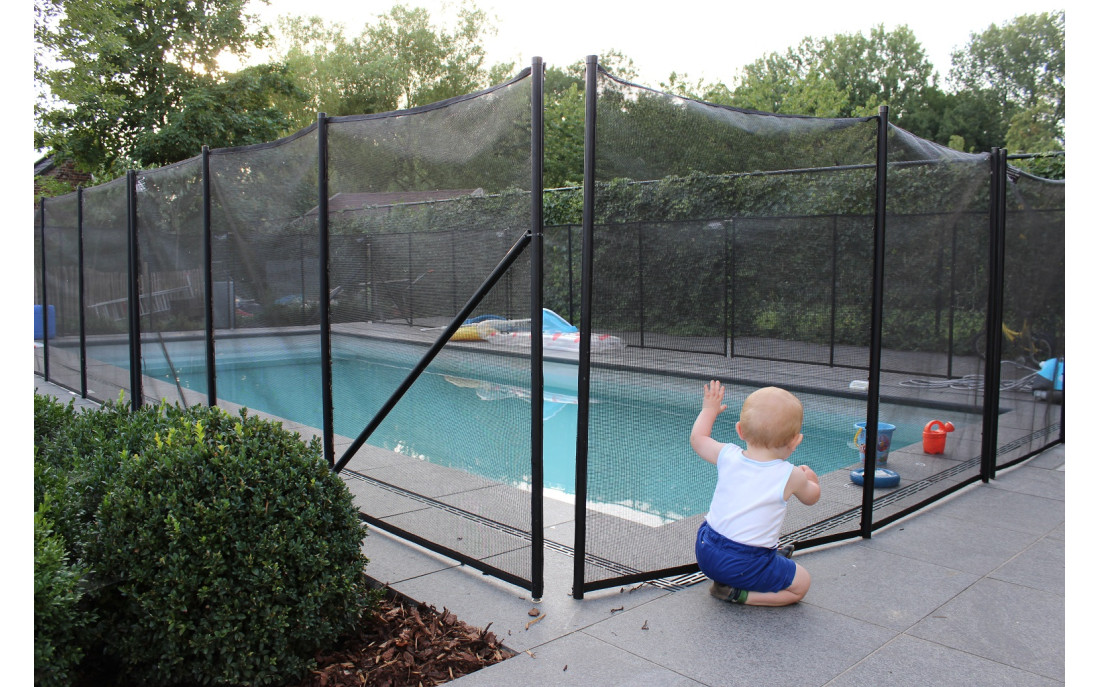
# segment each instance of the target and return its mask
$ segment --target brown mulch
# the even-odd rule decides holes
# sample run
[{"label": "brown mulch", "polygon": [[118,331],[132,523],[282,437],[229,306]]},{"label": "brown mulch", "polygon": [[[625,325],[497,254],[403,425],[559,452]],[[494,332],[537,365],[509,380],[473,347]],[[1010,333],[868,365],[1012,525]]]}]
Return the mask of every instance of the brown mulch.
[{"label": "brown mulch", "polygon": [[391,591],[382,598],[372,613],[365,613],[357,632],[345,638],[335,649],[317,654],[317,668],[304,680],[292,687],[344,687],[368,685],[375,687],[403,687],[439,685],[514,656],[489,629],[469,626],[445,608],[441,613],[433,607],[402,597]]}]

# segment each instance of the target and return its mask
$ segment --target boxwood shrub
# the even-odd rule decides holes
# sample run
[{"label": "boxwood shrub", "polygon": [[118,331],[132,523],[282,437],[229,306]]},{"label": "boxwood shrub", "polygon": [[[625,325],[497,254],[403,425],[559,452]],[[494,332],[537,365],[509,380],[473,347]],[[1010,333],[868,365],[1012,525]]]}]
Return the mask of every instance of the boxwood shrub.
[{"label": "boxwood shrub", "polygon": [[80,607],[84,569],[70,562],[63,538],[53,531],[49,516],[51,497],[47,495],[36,508],[34,515],[34,684],[44,687],[71,685],[77,667],[84,655],[85,631],[94,619],[93,613]]},{"label": "boxwood shrub", "polygon": [[305,442],[279,425],[240,413],[239,418],[206,406],[187,409],[163,406],[130,412],[118,406],[82,416],[94,425],[93,414],[108,427],[85,427],[73,432],[106,440],[108,454],[120,451],[112,469],[99,471],[104,480],[94,518],[88,521],[85,556],[94,569],[102,622],[99,628],[106,656],[122,666],[126,685],[282,684],[305,673],[318,649],[331,645],[340,634],[351,629],[372,598],[363,571],[367,560],[360,551],[365,533],[345,484],[322,459],[319,441]]},{"label": "boxwood shrub", "polygon": [[47,491],[53,492],[52,519],[55,531],[65,540],[67,548],[75,560],[85,559],[87,546],[96,536],[96,512],[125,456],[143,453],[158,432],[165,432],[172,421],[163,405],[145,407],[135,412],[121,397],[93,411],[77,411],[71,401],[65,405],[51,397],[35,394],[35,506],[39,504]]}]

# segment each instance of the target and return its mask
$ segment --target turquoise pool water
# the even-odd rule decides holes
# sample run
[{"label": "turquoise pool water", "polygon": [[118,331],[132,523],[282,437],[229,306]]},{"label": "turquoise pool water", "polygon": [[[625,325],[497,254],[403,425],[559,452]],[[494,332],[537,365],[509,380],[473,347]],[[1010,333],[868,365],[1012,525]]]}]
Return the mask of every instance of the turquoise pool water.
[{"label": "turquoise pool water", "polygon": [[[699,408],[703,382],[664,376],[593,370],[589,443],[589,503],[652,525],[706,512],[714,486],[714,468],[691,452],[687,438]],[[369,444],[521,487],[530,487],[530,412],[529,371],[524,360],[491,355],[453,354],[446,348],[437,362],[433,363],[370,438]],[[315,345],[289,351],[283,340],[274,345],[253,341],[219,354],[217,385],[219,398],[312,426],[321,427],[319,360]],[[355,438],[402,381],[424,348],[371,340],[336,338],[333,344],[334,429],[337,434]],[[546,391],[543,402],[544,484],[550,497],[570,501],[574,493],[577,410],[575,364],[548,362],[544,372]],[[853,446],[854,423],[865,419],[863,401],[799,393],[805,409],[804,442],[790,460],[810,465],[819,475],[848,467],[860,456]],[[892,442],[895,448],[918,442],[933,411],[884,403],[879,418],[897,426]],[[174,343],[168,348],[182,386],[205,393],[206,378],[200,364],[202,350],[189,350],[186,344]],[[717,419],[714,437],[737,442],[734,426],[741,401],[753,388],[728,387],[726,401],[730,408]],[[172,381],[165,363],[158,369],[149,352],[146,373]]]}]

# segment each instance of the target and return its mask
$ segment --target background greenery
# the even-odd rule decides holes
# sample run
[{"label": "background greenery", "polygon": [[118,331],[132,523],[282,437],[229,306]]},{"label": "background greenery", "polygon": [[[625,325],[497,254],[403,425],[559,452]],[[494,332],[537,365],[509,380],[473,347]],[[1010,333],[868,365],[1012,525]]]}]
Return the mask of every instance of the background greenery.
[{"label": "background greenery", "polygon": [[[195,156],[203,144],[218,148],[271,141],[312,124],[318,111],[333,116],[376,113],[424,105],[500,83],[519,70],[515,64],[486,64],[484,41],[496,31],[491,18],[471,3],[463,4],[452,27],[437,25],[425,9],[399,4],[373,22],[351,30],[315,17],[283,17],[276,26],[263,26],[246,12],[246,0],[146,3],[135,0],[35,0],[35,144],[95,175],[96,184],[117,177],[129,168],[147,169]],[[1065,104],[1065,11],[1025,14],[972,32],[970,41],[954,54],[949,75],[936,74],[917,36],[906,26],[830,36],[807,36],[796,46],[766,54],[735,72],[729,82],[705,82],[677,72],[655,87],[674,94],[752,110],[823,117],[857,117],[875,114],[879,105],[890,105],[892,122],[919,137],[966,152],[984,152],[997,145],[1012,152],[1040,153],[1064,150]],[[583,62],[548,66],[546,77],[546,183],[549,188],[580,183],[583,121]],[[268,62],[230,73],[217,64],[219,54],[243,54],[263,48],[272,56]],[[630,57],[611,50],[600,61],[611,73],[629,80],[637,77]],[[1051,178],[1064,177],[1064,156],[1015,162]],[[55,195],[69,189],[49,188]]]}]

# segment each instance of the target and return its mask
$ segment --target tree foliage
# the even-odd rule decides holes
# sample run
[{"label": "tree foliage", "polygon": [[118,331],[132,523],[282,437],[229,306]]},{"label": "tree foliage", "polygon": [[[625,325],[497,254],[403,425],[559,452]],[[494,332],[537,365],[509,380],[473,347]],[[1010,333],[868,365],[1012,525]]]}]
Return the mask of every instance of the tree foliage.
[{"label": "tree foliage", "polygon": [[879,104],[889,104],[893,118],[900,122],[917,109],[924,92],[934,85],[934,72],[922,46],[908,26],[901,26],[889,32],[880,24],[866,36],[861,33],[841,34],[826,38],[807,37],[784,53],[770,53],[743,68],[739,84],[733,93],[734,105],[762,111],[832,117],[857,117],[876,113]]},{"label": "tree foliage", "polygon": [[1065,113],[1065,12],[1058,12],[1023,15],[1001,25],[991,25],[980,33],[972,33],[968,45],[953,54],[951,77],[959,89],[974,92],[988,92],[999,106],[1001,118],[1008,123],[1006,142],[1010,151],[1035,151],[1060,150],[1064,137]]},{"label": "tree foliage", "polygon": [[475,91],[502,80],[512,71],[511,63],[487,68],[483,41],[495,32],[484,11],[465,4],[459,11],[456,25],[450,28],[434,25],[428,10],[397,5],[372,24],[366,24],[357,35],[347,36],[343,25],[326,22],[319,17],[281,17],[277,55],[287,64],[295,84],[305,96],[289,95],[279,100],[290,117],[293,129],[306,126],[321,112],[334,116],[383,112],[423,105]]},{"label": "tree foliage", "polygon": [[36,103],[35,147],[48,147],[62,157],[73,159],[82,169],[112,178],[128,167],[144,167],[166,163],[196,154],[202,142],[215,147],[266,141],[283,125],[283,113],[271,108],[267,92],[286,92],[289,86],[278,69],[257,69],[233,75],[224,74],[217,61],[222,54],[242,54],[269,39],[267,30],[255,27],[254,18],[244,12],[247,0],[207,0],[201,3],[178,1],[148,3],[141,0],[36,0],[36,79],[49,94]]},{"label": "tree foliage", "polygon": [[[490,16],[469,1],[458,9],[450,26],[434,21],[426,9],[399,4],[355,32],[317,17],[282,17],[274,34],[245,13],[246,0],[212,0],[198,4],[175,0],[147,5],[138,0],[35,0],[35,76],[43,91],[36,105],[36,146],[45,146],[108,179],[128,168],[162,165],[196,155],[204,143],[216,148],[271,141],[311,125],[320,111],[332,116],[378,113],[421,106],[504,82],[516,71],[513,64],[488,65],[484,44],[496,31]],[[920,137],[966,152],[984,152],[997,145],[1018,153],[1060,150],[1064,147],[1064,12],[1025,15],[972,35],[968,45],[954,53],[950,90],[943,90],[922,46],[908,26],[803,39],[798,45],[763,56],[742,68],[730,85],[674,72],[658,88],[674,95],[749,110],[829,118],[854,118],[875,114],[879,105],[889,104],[891,122]],[[545,87],[545,182],[550,188],[577,185],[583,177],[584,61],[561,67],[548,64]],[[227,74],[218,68],[217,55],[274,45],[272,62]],[[612,49],[600,55],[600,66],[621,80],[636,81],[639,75],[631,58]]]}]

